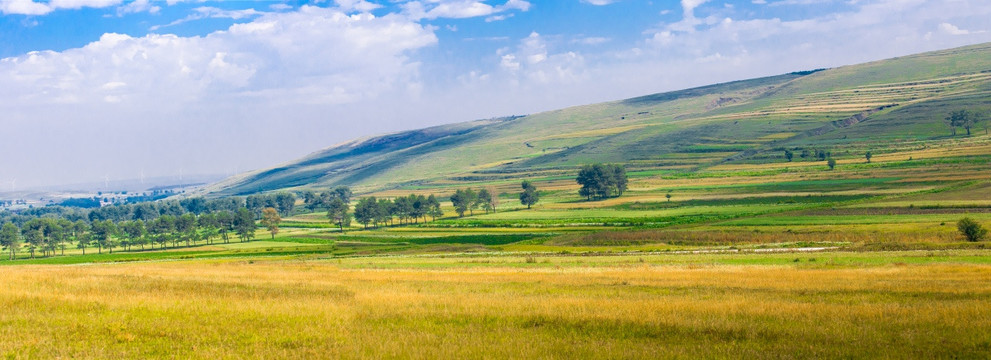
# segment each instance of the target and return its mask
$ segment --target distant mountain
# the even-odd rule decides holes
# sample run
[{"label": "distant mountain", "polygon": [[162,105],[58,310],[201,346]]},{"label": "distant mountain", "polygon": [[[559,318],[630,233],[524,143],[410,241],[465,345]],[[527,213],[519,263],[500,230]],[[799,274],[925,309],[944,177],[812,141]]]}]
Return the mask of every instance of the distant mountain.
[{"label": "distant mountain", "polygon": [[941,120],[953,108],[991,108],[991,47],[989,43],[830,69],[801,72],[727,83],[570,108],[531,115],[460,123],[367,138],[336,145],[282,165],[232,177],[206,188],[212,195],[240,195],[284,189],[316,189],[348,184],[362,191],[501,181],[523,177],[550,177],[573,173],[576,167],[589,162],[620,162],[636,169],[689,172],[726,163],[755,162],[779,155],[784,147],[818,147],[836,149],[863,149],[879,142],[921,140],[946,136],[949,131]]}]

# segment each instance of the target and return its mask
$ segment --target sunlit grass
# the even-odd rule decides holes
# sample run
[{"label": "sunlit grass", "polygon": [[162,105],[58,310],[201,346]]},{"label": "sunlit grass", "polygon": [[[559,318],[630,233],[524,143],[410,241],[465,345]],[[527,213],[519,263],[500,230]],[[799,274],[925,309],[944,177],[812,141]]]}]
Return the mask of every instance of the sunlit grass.
[{"label": "sunlit grass", "polygon": [[224,261],[73,266],[0,267],[5,284],[0,291],[1,353],[17,357],[132,358],[138,357],[203,358],[284,357],[348,358],[416,357],[423,358],[533,357],[600,358],[716,357],[720,358],[841,357],[983,357],[990,351],[987,334],[991,326],[991,265],[967,263],[989,261],[983,252],[905,253],[891,256],[828,254],[801,254],[574,257],[431,257],[361,258],[325,261]]}]

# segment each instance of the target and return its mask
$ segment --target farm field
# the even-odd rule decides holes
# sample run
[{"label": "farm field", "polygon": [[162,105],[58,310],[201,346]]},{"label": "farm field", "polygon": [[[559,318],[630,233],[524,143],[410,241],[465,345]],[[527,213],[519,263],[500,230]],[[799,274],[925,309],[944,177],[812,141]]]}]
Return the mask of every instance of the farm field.
[{"label": "farm field", "polygon": [[6,285],[0,291],[1,353],[11,357],[133,358],[142,357],[227,358],[262,357],[380,358],[385,357],[450,358],[478,357],[605,358],[742,358],[818,357],[981,358],[988,354],[991,312],[991,252],[958,250],[942,252],[911,251],[880,254],[836,252],[811,253],[584,256],[539,256],[531,260],[523,256],[397,256],[364,258],[224,259],[73,266],[48,265],[0,267]]}]

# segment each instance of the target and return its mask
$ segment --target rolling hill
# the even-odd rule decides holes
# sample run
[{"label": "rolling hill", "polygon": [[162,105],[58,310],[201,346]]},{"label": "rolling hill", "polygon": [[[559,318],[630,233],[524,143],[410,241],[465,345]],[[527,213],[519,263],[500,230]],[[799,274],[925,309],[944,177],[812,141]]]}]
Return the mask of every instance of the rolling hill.
[{"label": "rolling hill", "polygon": [[361,139],[339,144],[285,164],[228,178],[207,189],[213,196],[240,195],[286,189],[315,189],[347,184],[365,193],[395,189],[441,188],[466,184],[504,184],[522,178],[549,179],[572,177],[576,167],[590,162],[620,162],[636,173],[690,176],[759,164],[784,163],[783,149],[823,149],[840,159],[860,159],[867,150],[880,157],[942,146],[954,141],[942,119],[953,109],[986,109],[991,107],[991,47],[988,43],[818,71],[803,72],[732,82],[529,115],[458,123]]}]

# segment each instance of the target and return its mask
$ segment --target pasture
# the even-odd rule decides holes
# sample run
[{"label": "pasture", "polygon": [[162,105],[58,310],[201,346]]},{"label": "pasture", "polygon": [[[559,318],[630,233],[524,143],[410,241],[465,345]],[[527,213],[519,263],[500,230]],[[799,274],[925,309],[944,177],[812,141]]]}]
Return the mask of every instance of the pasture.
[{"label": "pasture", "polygon": [[280,357],[359,358],[405,357],[424,358],[532,357],[549,358],[773,358],[788,357],[981,358],[991,352],[991,254],[983,251],[913,252],[882,254],[855,253],[643,255],[609,256],[404,256],[345,258],[298,257],[290,259],[223,259],[72,266],[37,265],[0,268],[5,285],[0,292],[0,352],[8,357],[132,358],[136,357],[203,358]]}]

